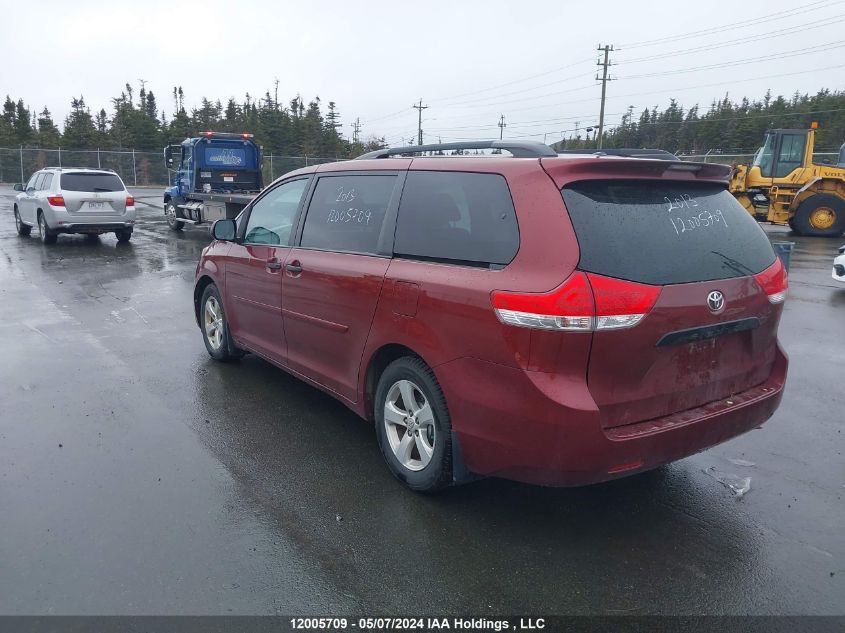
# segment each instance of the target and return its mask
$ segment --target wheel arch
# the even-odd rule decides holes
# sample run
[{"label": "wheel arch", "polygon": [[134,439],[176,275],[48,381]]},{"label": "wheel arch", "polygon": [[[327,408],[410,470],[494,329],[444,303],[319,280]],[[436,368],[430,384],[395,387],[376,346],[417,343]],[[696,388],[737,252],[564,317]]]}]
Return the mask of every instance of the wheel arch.
[{"label": "wheel arch", "polygon": [[374,398],[379,378],[389,364],[400,358],[408,356],[418,358],[430,367],[432,366],[416,351],[405,345],[397,343],[387,343],[375,350],[368,360],[364,377],[363,392],[364,418],[371,422],[375,421],[374,406]]},{"label": "wheel arch", "polygon": [[193,295],[195,320],[199,328],[200,325],[200,305],[204,291],[210,285],[216,283],[212,277],[204,273],[196,282]]},{"label": "wheel arch", "polygon": [[824,194],[837,196],[845,202],[845,180],[830,178],[817,177],[809,181],[798,191],[790,204],[790,212],[793,216],[800,205],[805,201],[815,195]]}]

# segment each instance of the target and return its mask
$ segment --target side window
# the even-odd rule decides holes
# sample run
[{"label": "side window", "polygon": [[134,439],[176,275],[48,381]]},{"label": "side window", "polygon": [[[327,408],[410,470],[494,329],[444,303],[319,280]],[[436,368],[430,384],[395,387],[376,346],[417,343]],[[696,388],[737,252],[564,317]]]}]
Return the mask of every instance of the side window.
[{"label": "side window", "polygon": [[401,256],[474,265],[507,265],[514,257],[519,247],[519,231],[514,207],[506,181],[502,175],[475,173],[410,171],[406,179],[398,214],[394,251],[397,256]]},{"label": "side window", "polygon": [[308,183],[308,179],[299,179],[282,184],[271,190],[254,203],[248,217],[244,242],[251,244],[284,245],[288,243],[296,213],[302,197]]},{"label": "side window", "polygon": [[801,165],[803,160],[804,144],[805,139],[804,135],[794,134],[787,134],[782,137],[780,149],[778,156],[778,163],[775,177],[784,177]]},{"label": "side window", "polygon": [[47,172],[44,179],[39,188],[42,190],[50,190],[53,178],[53,174]]},{"label": "side window", "polygon": [[192,157],[192,147],[189,145],[185,146],[182,146],[182,168],[187,169]]},{"label": "side window", "polygon": [[42,184],[44,180],[46,174],[42,172],[43,173],[39,173],[32,186],[35,190],[39,190],[42,189]]},{"label": "side window", "polygon": [[300,246],[337,251],[361,253],[376,253],[381,230],[396,181],[396,175],[346,175],[342,176],[324,176],[319,179],[307,212]]},{"label": "side window", "polygon": [[25,187],[26,192],[27,191],[35,189],[35,183],[38,178],[41,174],[40,172],[35,172],[37,173],[33,174],[27,183]]}]

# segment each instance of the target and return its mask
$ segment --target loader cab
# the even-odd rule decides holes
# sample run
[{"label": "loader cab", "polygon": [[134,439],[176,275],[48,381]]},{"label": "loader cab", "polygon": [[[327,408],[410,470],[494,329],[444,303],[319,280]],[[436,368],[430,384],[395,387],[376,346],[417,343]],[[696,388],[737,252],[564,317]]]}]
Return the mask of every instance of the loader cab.
[{"label": "loader cab", "polygon": [[785,178],[795,170],[812,163],[813,138],[814,130],[785,129],[776,129],[767,131],[764,143],[755,156],[753,166],[759,167],[761,177],[773,179]]},{"label": "loader cab", "polygon": [[839,156],[837,164],[837,167],[845,168],[845,142],[840,148],[839,152]]}]

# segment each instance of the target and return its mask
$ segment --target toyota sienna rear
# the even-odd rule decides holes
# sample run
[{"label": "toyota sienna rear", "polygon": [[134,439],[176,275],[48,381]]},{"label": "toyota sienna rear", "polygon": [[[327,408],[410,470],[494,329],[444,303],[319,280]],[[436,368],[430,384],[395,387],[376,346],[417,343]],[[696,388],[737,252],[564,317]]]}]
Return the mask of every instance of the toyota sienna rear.
[{"label": "toyota sienna rear", "polygon": [[[216,238],[198,265],[194,304],[207,349],[214,359],[229,360],[251,351],[329,393],[375,424],[378,441],[391,472],[413,490],[432,490],[477,476],[493,475],[545,485],[582,485],[649,469],[705,449],[761,425],[778,408],[788,365],[776,335],[787,287],[786,273],[761,228],[727,191],[727,167],[656,160],[557,155],[542,144],[506,141],[383,150],[354,161],[310,167],[284,176],[247,207],[238,222],[222,220],[213,227]],[[396,155],[481,146],[509,150],[514,157],[400,157]]]}]

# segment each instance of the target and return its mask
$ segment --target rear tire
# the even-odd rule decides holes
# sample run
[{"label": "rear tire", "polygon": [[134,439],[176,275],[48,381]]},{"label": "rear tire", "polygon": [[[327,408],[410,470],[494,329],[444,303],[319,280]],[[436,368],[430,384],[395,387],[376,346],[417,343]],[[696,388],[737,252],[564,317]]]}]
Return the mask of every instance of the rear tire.
[{"label": "rear tire", "polygon": [[383,456],[394,476],[411,489],[420,492],[434,492],[452,484],[452,455],[450,418],[443,393],[431,369],[419,358],[408,356],[400,358],[388,365],[380,377],[374,399],[376,433]]},{"label": "rear tire", "polygon": [[204,290],[200,305],[200,325],[205,345],[210,356],[216,361],[227,362],[241,358],[245,354],[235,346],[230,334],[221,296],[216,285],[211,282]]},{"label": "rear tire", "polygon": [[169,228],[174,231],[180,231],[184,226],[184,222],[178,220],[177,209],[174,203],[169,199],[165,204],[165,215]]},{"label": "rear tire", "polygon": [[19,236],[24,237],[28,237],[31,233],[32,227],[26,224],[21,220],[17,207],[14,207],[14,215],[16,227],[17,232]]},{"label": "rear tire", "polygon": [[43,244],[49,245],[50,244],[55,244],[57,240],[57,234],[49,228],[43,213],[39,211],[37,220],[39,232],[39,236]]},{"label": "rear tire", "polygon": [[119,244],[128,243],[131,239],[133,232],[131,229],[123,229],[125,230],[116,231],[115,235]]},{"label": "rear tire", "polygon": [[816,194],[803,201],[798,207],[790,223],[791,228],[800,235],[807,236],[840,236],[845,230],[845,201],[837,196],[829,194]]}]

